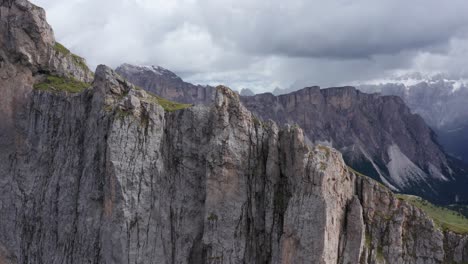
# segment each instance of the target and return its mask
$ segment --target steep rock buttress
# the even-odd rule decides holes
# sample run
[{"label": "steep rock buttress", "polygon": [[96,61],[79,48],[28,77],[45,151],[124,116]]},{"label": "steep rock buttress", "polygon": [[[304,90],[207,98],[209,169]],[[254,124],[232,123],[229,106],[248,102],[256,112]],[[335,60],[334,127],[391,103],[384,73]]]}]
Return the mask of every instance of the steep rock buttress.
[{"label": "steep rock buttress", "polygon": [[391,192],[374,181],[354,173],[344,163],[340,153],[327,147],[309,147],[301,129],[295,126],[280,128],[273,122],[261,122],[242,105],[238,96],[226,87],[216,87],[214,104],[207,106],[196,106],[177,111],[166,111],[159,103],[160,99],[132,85],[106,66],[98,66],[92,87],[76,94],[33,89],[33,84],[40,74],[68,75],[81,80],[79,72],[63,70],[63,64],[53,68],[48,62],[47,51],[53,43],[45,22],[43,11],[25,1],[1,1],[2,35],[11,34],[16,17],[34,24],[27,33],[32,45],[21,46],[23,42],[2,47],[1,89],[3,93],[0,144],[0,263],[425,263],[462,263],[468,261],[467,237],[438,229],[432,220],[420,210],[396,198]]}]

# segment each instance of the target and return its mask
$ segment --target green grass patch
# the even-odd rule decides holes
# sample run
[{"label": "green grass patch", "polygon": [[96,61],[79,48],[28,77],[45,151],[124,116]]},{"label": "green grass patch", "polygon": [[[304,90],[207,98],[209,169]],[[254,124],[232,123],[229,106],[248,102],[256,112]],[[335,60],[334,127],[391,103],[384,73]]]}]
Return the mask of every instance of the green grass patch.
[{"label": "green grass patch", "polygon": [[172,101],[169,100],[153,94],[148,92],[150,98],[150,102],[151,101],[160,105],[162,106],[165,111],[171,112],[179,110],[185,109],[192,106],[192,104],[184,104]]},{"label": "green grass patch", "polygon": [[210,214],[207,219],[209,221],[216,221],[218,220],[218,216],[215,214],[214,213],[210,213]]},{"label": "green grass patch", "polygon": [[383,248],[382,246],[378,246],[377,248],[377,252],[376,255],[377,259],[379,262],[383,262],[385,259],[384,260]]},{"label": "green grass patch", "polygon": [[184,109],[192,106],[192,104],[184,104],[171,101],[161,97],[157,97],[157,100],[158,102],[165,110],[170,112]]},{"label": "green grass patch", "polygon": [[452,231],[456,233],[463,234],[468,234],[468,219],[458,212],[445,208],[434,205],[427,201],[419,197],[410,195],[397,194],[396,196],[401,200],[407,201],[409,203],[423,210],[428,216],[432,218],[437,225],[444,231]]},{"label": "green grass patch", "polygon": [[128,116],[132,113],[130,111],[126,111],[121,109],[116,109],[116,116],[120,119],[126,119],[124,118]]},{"label": "green grass patch", "polygon": [[367,249],[371,249],[372,238],[370,234],[366,231],[365,234],[365,245]]},{"label": "green grass patch", "polygon": [[63,91],[71,93],[77,93],[81,92],[91,86],[90,84],[79,81],[73,78],[67,78],[49,75],[46,79],[38,83],[34,84],[34,88],[38,90],[44,91],[59,92]]},{"label": "green grass patch", "polygon": [[54,46],[55,51],[64,55],[67,55],[71,53],[70,50],[69,50],[64,46],[61,44],[62,43],[56,42]]}]

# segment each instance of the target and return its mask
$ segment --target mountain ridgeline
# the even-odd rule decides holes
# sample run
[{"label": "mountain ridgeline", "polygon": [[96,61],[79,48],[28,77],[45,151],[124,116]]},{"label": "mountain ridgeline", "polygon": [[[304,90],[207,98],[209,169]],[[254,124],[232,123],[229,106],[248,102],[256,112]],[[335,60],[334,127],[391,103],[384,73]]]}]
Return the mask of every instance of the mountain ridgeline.
[{"label": "mountain ridgeline", "polygon": [[[0,78],[1,100],[0,119],[0,263],[61,263],[171,263],[219,264],[230,263],[337,263],[341,264],[368,263],[468,263],[468,220],[452,213],[446,218],[443,210],[438,209],[415,197],[397,196],[388,188],[350,168],[344,161],[341,153],[330,147],[311,144],[312,134],[297,126],[261,120],[245,106],[248,102],[225,86],[202,89],[186,83],[175,91],[170,87],[155,86],[148,92],[133,84],[105,65],[98,66],[94,74],[87,69],[85,62],[56,42],[43,10],[25,0],[0,1],[0,23],[2,36]],[[302,91],[308,93],[324,100],[320,108],[342,109],[344,115],[358,115],[349,110],[350,102],[361,95],[351,88],[345,88],[346,97],[339,101],[334,94],[341,89],[322,91],[314,88]],[[299,107],[299,101],[276,99],[277,114]],[[172,97],[197,99],[205,104],[193,105],[168,101]],[[430,160],[435,167],[447,162],[433,148],[436,158]],[[168,74],[162,68],[152,68],[157,76]],[[270,95],[255,100],[266,100]],[[391,97],[383,100],[398,100]]]},{"label": "mountain ridgeline", "polygon": [[411,85],[405,85],[401,83],[389,83],[377,85],[361,85],[358,89],[373,93],[377,92],[383,95],[396,95],[402,98],[412,111],[422,116],[429,126],[435,130],[439,140],[449,154],[468,163],[468,89],[462,81],[454,81],[441,77],[427,80],[420,79],[417,84]]},{"label": "mountain ridgeline", "polygon": [[159,66],[140,66],[127,64],[123,64],[116,69],[116,72],[132,83],[148,91],[158,95],[178,102],[192,104],[208,104],[213,102],[216,91],[215,92],[215,87],[195,85],[183,81],[182,79],[172,72]]},{"label": "mountain ridgeline", "polygon": [[[446,204],[468,201],[468,173],[467,166],[446,154],[437,142],[434,133],[419,115],[412,114],[410,110],[398,96],[383,96],[376,94],[366,94],[353,87],[342,87],[323,89],[316,87],[309,87],[291,93],[277,96],[268,93],[251,96],[241,96],[241,100],[245,107],[264,120],[272,120],[280,124],[299,125],[303,130],[310,145],[321,144],[331,146],[342,152],[345,160],[354,169],[382,182],[392,190],[421,196],[434,202]],[[135,84],[164,97],[187,103],[207,103],[214,94],[214,88],[196,86],[187,83],[168,70],[164,70],[165,74],[155,73],[152,67],[134,66],[125,64],[115,69],[118,73]],[[199,92],[199,88],[207,90],[203,93]]]}]

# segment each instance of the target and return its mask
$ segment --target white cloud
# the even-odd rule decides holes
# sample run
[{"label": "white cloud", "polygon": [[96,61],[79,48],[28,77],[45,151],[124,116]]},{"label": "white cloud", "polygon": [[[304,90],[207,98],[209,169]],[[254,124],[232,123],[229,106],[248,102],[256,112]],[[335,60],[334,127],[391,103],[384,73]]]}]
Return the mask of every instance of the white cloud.
[{"label": "white cloud", "polygon": [[334,0],[330,1],[282,0],[261,1],[257,0],[69,0],[32,0],[36,4],[45,8],[57,38],[73,51],[85,57],[92,67],[102,63],[115,67],[122,62],[160,65],[178,73],[190,81],[201,83],[224,83],[238,89],[247,87],[257,91],[270,90],[277,86],[287,87],[291,84],[328,86],[379,78],[397,71],[445,71],[459,75],[468,75],[463,69],[468,67],[467,38],[468,18],[465,14],[468,4],[465,0],[442,1],[438,0],[381,0]]}]

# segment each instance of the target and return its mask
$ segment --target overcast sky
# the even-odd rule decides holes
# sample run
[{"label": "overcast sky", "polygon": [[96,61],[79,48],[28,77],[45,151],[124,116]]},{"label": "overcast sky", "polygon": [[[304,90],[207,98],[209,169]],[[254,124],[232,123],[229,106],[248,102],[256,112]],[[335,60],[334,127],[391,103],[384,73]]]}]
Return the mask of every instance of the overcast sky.
[{"label": "overcast sky", "polygon": [[468,1],[464,0],[297,0],[84,0],[33,0],[34,3],[46,9],[48,20],[54,29],[56,38],[76,53],[86,58],[90,65],[105,64],[115,67],[124,62],[136,64],[159,65],[175,72],[188,81],[203,84],[226,84],[235,89],[250,88],[257,92],[266,91],[278,87],[317,85],[324,87],[384,78],[397,73],[416,71],[426,73],[442,72],[466,78],[468,74]]}]

